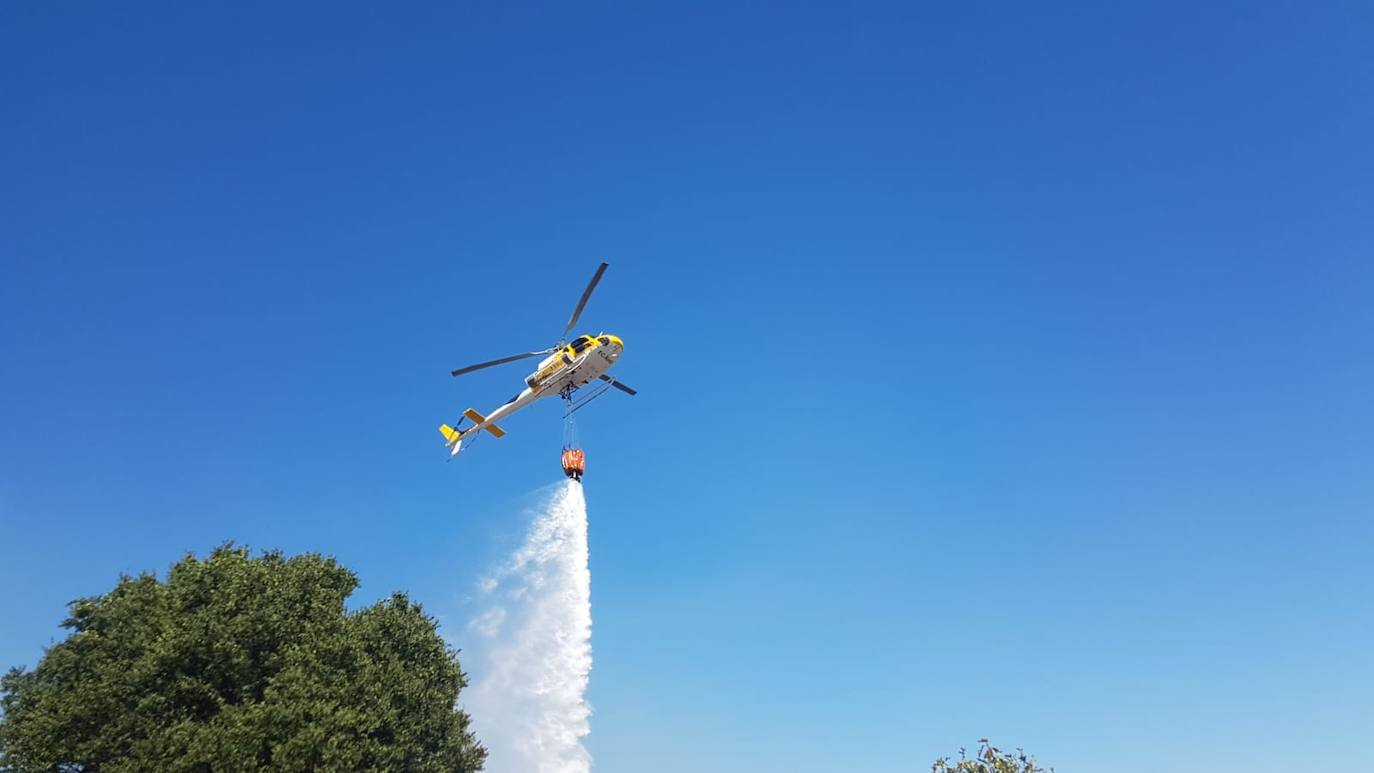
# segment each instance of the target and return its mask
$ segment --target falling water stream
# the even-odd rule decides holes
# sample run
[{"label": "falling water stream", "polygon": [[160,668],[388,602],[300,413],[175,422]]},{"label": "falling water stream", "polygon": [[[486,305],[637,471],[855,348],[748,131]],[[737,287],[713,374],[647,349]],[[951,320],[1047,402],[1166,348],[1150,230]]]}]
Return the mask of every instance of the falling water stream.
[{"label": "falling water stream", "polygon": [[581,484],[568,479],[540,507],[522,546],[480,585],[483,611],[470,627],[479,638],[485,661],[473,673],[477,681],[464,694],[464,704],[472,715],[478,735],[489,751],[487,773],[588,773],[592,759],[581,741],[589,732],[590,707],[585,696],[592,664],[590,582],[586,502]]}]

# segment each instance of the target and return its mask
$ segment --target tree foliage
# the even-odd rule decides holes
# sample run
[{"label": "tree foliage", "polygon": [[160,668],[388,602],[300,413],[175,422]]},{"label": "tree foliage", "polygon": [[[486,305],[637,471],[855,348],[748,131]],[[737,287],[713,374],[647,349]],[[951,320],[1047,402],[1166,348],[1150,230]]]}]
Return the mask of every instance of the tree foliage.
[{"label": "tree foliage", "polygon": [[469,730],[469,717],[454,706],[465,680],[456,656],[436,633],[434,622],[401,593],[350,615],[343,603],[357,585],[357,576],[331,559],[310,553],[287,558],[274,551],[252,558],[247,549],[225,545],[202,560],[189,555],[171,568],[165,583],[150,574],[122,578],[111,593],[71,603],[67,639],[49,648],[35,670],[12,669],[0,682],[0,771],[185,771],[318,770],[477,771],[486,754]]},{"label": "tree foliage", "polygon": [[978,751],[971,758],[962,747],[957,760],[947,757],[936,760],[932,765],[932,773],[1053,773],[1053,768],[1044,768],[1037,765],[1034,757],[1027,756],[1020,748],[1013,755],[989,744],[988,738],[980,739]]}]

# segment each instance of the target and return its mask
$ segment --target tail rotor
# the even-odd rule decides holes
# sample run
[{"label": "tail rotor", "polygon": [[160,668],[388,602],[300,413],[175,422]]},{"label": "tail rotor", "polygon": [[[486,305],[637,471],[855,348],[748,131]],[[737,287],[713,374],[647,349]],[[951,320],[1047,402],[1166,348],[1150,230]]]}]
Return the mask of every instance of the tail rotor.
[{"label": "tail rotor", "polygon": [[446,446],[451,449],[449,459],[451,459],[459,453],[463,446],[463,438],[464,432],[460,429],[464,418],[460,416],[454,423],[454,427],[447,424],[441,424],[439,430],[446,440]]}]

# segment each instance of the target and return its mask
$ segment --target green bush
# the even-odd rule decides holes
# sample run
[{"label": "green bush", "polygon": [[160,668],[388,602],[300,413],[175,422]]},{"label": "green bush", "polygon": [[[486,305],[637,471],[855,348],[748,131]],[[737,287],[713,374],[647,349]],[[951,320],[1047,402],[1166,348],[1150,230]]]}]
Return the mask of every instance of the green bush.
[{"label": "green bush", "polygon": [[932,773],[1054,773],[1052,768],[1047,769],[1037,765],[1034,757],[1030,757],[1018,748],[1015,754],[1008,753],[990,745],[988,738],[978,740],[980,745],[975,755],[971,757],[967,756],[965,749],[960,749],[958,760],[947,757],[936,760],[932,765]]},{"label": "green bush", "polygon": [[401,593],[350,615],[343,604],[357,585],[357,576],[331,559],[313,553],[286,558],[274,551],[252,558],[247,549],[225,545],[202,560],[189,555],[171,568],[165,583],[150,574],[122,578],[110,593],[73,602],[64,627],[72,631],[65,640],[49,648],[34,670],[13,669],[0,680],[0,771],[311,771],[315,770],[478,771],[486,756],[455,703],[466,682],[455,653],[439,637],[433,621]]}]

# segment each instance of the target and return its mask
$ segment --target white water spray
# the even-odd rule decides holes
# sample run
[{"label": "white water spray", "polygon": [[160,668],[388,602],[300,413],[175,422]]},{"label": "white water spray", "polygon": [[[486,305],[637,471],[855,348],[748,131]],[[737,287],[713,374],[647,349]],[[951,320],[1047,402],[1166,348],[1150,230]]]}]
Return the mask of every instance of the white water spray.
[{"label": "white water spray", "polygon": [[581,484],[569,480],[556,490],[537,515],[524,542],[507,563],[481,582],[484,611],[469,627],[481,637],[485,657],[483,667],[474,670],[477,681],[464,696],[479,738],[488,747],[487,773],[588,773],[592,760],[581,739],[589,733],[590,707],[584,698],[591,667],[591,617],[586,504]]}]

